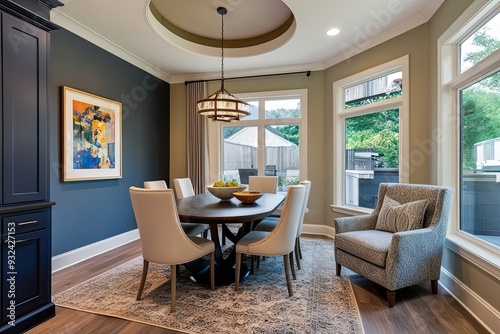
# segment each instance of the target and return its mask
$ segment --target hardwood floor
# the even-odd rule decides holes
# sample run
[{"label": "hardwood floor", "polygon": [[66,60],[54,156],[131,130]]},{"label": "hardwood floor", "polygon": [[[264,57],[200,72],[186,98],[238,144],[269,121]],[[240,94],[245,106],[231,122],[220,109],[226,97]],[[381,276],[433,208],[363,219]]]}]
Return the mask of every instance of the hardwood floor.
[{"label": "hardwood floor", "polygon": [[[391,309],[386,306],[384,289],[360,276],[351,276],[352,285],[366,334],[435,333],[471,334],[476,333],[489,333],[468,312],[442,288],[436,296],[431,294],[430,282],[426,285],[419,285],[399,290],[396,294],[396,305]],[[129,321],[56,307],[56,316],[27,332],[29,334],[61,334],[138,333],[165,334],[178,332]],[[118,248],[57,272],[52,275],[52,294],[56,294],[140,255],[141,251],[139,242],[135,241]]]}]

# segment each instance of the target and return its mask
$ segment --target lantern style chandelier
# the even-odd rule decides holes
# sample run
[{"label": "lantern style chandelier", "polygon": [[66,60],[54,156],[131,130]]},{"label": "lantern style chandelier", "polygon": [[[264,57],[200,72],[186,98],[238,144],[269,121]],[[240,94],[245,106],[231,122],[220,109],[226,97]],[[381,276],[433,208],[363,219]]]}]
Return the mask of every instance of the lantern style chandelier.
[{"label": "lantern style chandelier", "polygon": [[249,108],[249,104],[240,100],[228,92],[224,87],[224,15],[228,13],[225,7],[217,7],[217,13],[221,15],[222,28],[221,32],[221,89],[209,96],[197,102],[198,113],[211,119],[214,121],[220,121],[225,122],[238,121],[242,117],[250,115]]}]

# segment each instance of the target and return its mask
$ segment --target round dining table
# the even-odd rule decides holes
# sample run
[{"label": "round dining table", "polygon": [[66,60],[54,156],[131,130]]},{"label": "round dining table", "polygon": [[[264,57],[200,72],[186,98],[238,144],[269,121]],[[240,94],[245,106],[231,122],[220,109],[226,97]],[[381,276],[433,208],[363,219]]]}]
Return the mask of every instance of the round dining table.
[{"label": "round dining table", "polygon": [[[182,222],[210,224],[210,237],[215,245],[215,284],[218,286],[228,285],[234,283],[235,275],[234,267],[236,258],[235,247],[230,247],[228,251],[223,252],[219,236],[219,226],[222,226],[222,233],[235,245],[241,237],[250,231],[253,223],[258,221],[270,215],[278,208],[285,198],[284,194],[276,194],[264,193],[262,197],[253,203],[249,204],[244,204],[235,198],[228,200],[221,200],[207,192],[199,195],[187,197],[177,200],[177,206],[179,217]],[[200,259],[184,265],[191,273],[194,280],[202,284],[209,284],[209,260]],[[240,279],[245,279],[250,272],[246,266],[242,268]],[[226,224],[237,224],[238,228],[235,234]]]}]

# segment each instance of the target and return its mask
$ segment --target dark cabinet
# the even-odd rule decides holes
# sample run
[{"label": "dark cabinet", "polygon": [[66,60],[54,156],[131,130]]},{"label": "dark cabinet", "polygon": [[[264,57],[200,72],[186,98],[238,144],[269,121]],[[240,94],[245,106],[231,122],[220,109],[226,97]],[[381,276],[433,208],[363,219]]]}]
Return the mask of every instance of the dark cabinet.
[{"label": "dark cabinet", "polygon": [[18,213],[14,212],[3,215],[1,219],[2,225],[2,261],[1,265],[2,279],[1,283],[2,295],[1,299],[2,308],[0,312],[2,325],[0,329],[1,333],[19,333],[54,315],[55,307],[51,302],[50,283],[50,236],[49,232],[50,214],[49,207],[27,211],[23,209]]},{"label": "dark cabinet", "polygon": [[3,154],[2,172],[3,176],[3,204],[11,204],[43,200],[47,199],[46,155],[47,121],[47,33],[3,12],[1,17],[2,27],[2,100],[3,124],[2,128]]},{"label": "dark cabinet", "polygon": [[0,0],[0,177],[0,222],[1,226],[0,267],[0,334],[21,333],[25,331],[55,314],[55,307],[51,300],[51,208],[54,203],[49,201],[48,181],[48,77],[49,31],[56,28],[48,19],[48,12],[56,5],[63,5],[56,0]]}]

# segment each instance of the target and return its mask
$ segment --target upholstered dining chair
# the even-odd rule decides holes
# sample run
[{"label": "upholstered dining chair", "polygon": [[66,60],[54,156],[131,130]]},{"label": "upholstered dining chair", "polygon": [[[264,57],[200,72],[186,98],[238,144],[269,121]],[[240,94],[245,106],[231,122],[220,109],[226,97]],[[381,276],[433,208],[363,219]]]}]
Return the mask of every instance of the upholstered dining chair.
[{"label": "upholstered dining chair", "polygon": [[368,279],[386,288],[387,303],[389,307],[394,307],[396,290],[427,281],[431,282],[432,293],[437,294],[443,250],[451,207],[454,189],[440,186],[408,184],[382,183],[379,187],[377,207],[368,215],[339,218],[335,219],[335,250],[336,274],[340,276],[342,266],[349,268]]},{"label": "upholstered dining chair", "polygon": [[236,245],[235,291],[237,291],[239,287],[242,254],[262,256],[283,256],[286,281],[288,290],[289,296],[293,296],[293,292],[290,277],[289,257],[294,248],[296,235],[305,194],[305,186],[301,185],[289,186],[286,197],[281,217],[277,225],[271,232],[261,231],[252,231],[248,233],[239,240]]},{"label": "upholstered dining chair", "polygon": [[169,189],[158,190],[130,187],[129,190],[134,213],[139,230],[143,261],[143,272],[137,296],[137,300],[141,299],[150,262],[170,265],[171,273],[171,302],[170,311],[175,312],[177,265],[192,261],[207,255],[210,257],[210,277],[211,287],[213,291],[215,286],[214,273],[214,257],[215,246],[213,241],[199,237],[186,235],[182,228],[180,223],[173,191]]},{"label": "upholstered dining chair", "polygon": [[249,176],[249,180],[248,189],[250,191],[255,191],[265,193],[277,193],[278,177],[276,176]]},{"label": "upholstered dining chair", "polygon": [[[248,189],[249,191],[253,191],[265,193],[277,193],[278,180],[278,176],[249,176],[249,180]],[[255,227],[255,225],[251,227],[252,231]],[[259,221],[254,224],[260,223]]]},{"label": "upholstered dining chair", "polygon": [[[175,178],[177,179],[173,179],[174,185],[175,190],[177,198],[180,199],[187,197],[194,196],[195,194],[191,179],[189,178]],[[210,230],[210,226],[207,224],[202,224],[205,228],[204,236],[207,237],[208,235],[208,231]],[[224,246],[226,243],[226,239],[223,232],[221,241]]]},{"label": "upholstered dining chair", "polygon": [[[181,222],[181,226],[186,234],[194,236],[198,235],[203,234],[204,237],[206,237],[206,227],[202,224],[191,223]],[[144,181],[144,188],[149,189],[163,190],[168,188],[167,184],[165,180],[155,180],[151,181]]]},{"label": "upholstered dining chair", "polygon": [[[190,178],[175,178],[173,180],[176,197],[177,199],[181,199],[186,197],[190,197],[195,195],[194,188],[192,182]],[[203,237],[207,238],[208,236],[208,231],[210,230],[210,226],[207,224],[198,224],[196,225],[201,225],[203,228]]]},{"label": "upholstered dining chair", "polygon": [[[300,215],[300,219],[298,227],[296,236],[294,249],[295,257],[298,269],[301,269],[300,259],[302,259],[302,255],[300,247],[300,237],[302,233],[303,222],[307,208],[311,186],[311,182],[308,180],[304,180],[299,182],[299,184],[304,185],[306,190],[305,191],[304,201],[303,201]],[[275,228],[279,221],[279,217],[267,217],[262,220],[254,229],[256,231],[266,231],[270,232]],[[294,274],[293,266],[292,268],[292,274]]]}]

